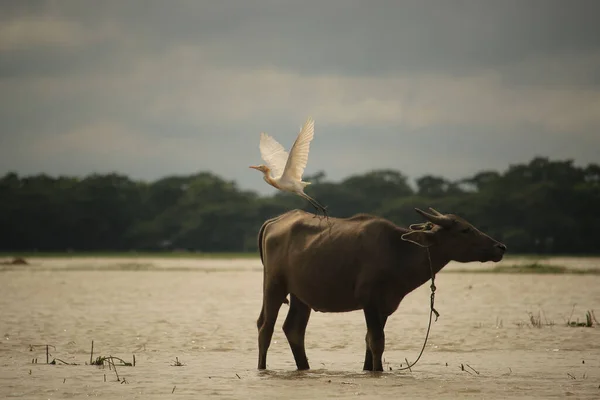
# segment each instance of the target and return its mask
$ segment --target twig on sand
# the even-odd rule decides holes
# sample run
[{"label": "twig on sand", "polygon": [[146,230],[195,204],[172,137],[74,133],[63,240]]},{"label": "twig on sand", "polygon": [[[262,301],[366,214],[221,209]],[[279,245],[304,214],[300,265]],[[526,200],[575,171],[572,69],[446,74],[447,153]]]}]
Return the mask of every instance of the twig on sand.
[{"label": "twig on sand", "polygon": [[176,386],[174,386],[172,390],[172,394],[173,394],[176,388]]},{"label": "twig on sand", "polygon": [[128,383],[125,378],[125,377],[120,378],[118,373],[117,370],[114,360],[115,358],[119,359],[117,357],[109,356],[110,361],[108,362],[112,363],[112,368],[113,366],[116,375],[117,381],[121,383],[121,384],[125,383],[126,384]]},{"label": "twig on sand", "polygon": [[112,357],[111,355],[110,357],[110,362],[111,362],[114,369],[116,375],[117,381],[120,381],[119,376],[117,371],[116,366]]},{"label": "twig on sand", "polygon": [[[32,350],[36,347],[41,347],[45,348],[46,358],[46,364],[55,365],[59,362],[65,365],[80,365],[76,363],[70,363],[63,360],[55,357],[49,352],[50,348],[51,348],[56,351],[56,346],[48,344],[44,344],[40,345],[30,344],[29,347],[29,351],[34,351]],[[37,364],[38,363],[38,359],[37,358],[33,358],[32,360],[32,364]],[[51,362],[50,360],[50,356],[53,356],[53,360]]]},{"label": "twig on sand", "polygon": [[105,361],[108,366],[110,371],[111,367],[111,362],[112,360],[112,365],[114,365],[114,360],[118,360],[121,363],[120,366],[133,366],[133,364],[125,361],[119,357],[111,356],[105,357],[107,356],[98,356],[95,360],[91,362],[91,365],[97,365],[99,366],[104,365]]},{"label": "twig on sand", "polygon": [[481,374],[473,368],[468,364],[465,365],[472,370],[478,375]]},{"label": "twig on sand", "polygon": [[31,345],[30,343],[29,347],[29,351],[33,351],[33,348],[36,347],[45,347],[46,353],[46,364],[49,364],[49,355],[50,357],[49,348],[52,347],[55,351],[56,349],[57,348],[53,345],[46,344],[40,345]]},{"label": "twig on sand", "polygon": [[[118,357],[110,355],[106,357],[100,356],[99,355],[96,359],[92,361],[91,365],[95,365],[104,367],[104,364],[108,366],[109,370],[114,370],[116,377],[118,382],[127,384],[128,383],[125,377],[120,377],[117,370],[115,360],[120,361],[120,366],[132,366],[132,364],[126,362]],[[104,382],[106,382],[106,374],[104,374]]]},{"label": "twig on sand", "polygon": [[474,375],[471,372],[465,369],[463,364],[461,362],[459,369],[460,367],[461,371],[463,371],[469,373],[470,375]]},{"label": "twig on sand", "polygon": [[567,322],[567,325],[570,325],[572,316],[574,311],[574,309],[576,305],[576,303],[574,303],[572,307],[571,313],[569,317],[566,322]]},{"label": "twig on sand", "polygon": [[76,363],[69,363],[62,360],[58,358],[54,358],[52,362],[49,364],[56,364],[56,361],[58,361],[65,365],[80,365]]},{"label": "twig on sand", "polygon": [[405,360],[407,364],[409,371],[412,372],[411,366],[406,357],[405,356]]},{"label": "twig on sand", "polygon": [[569,373],[566,374],[571,378],[571,379],[576,380],[576,377]]},{"label": "twig on sand", "polygon": [[237,379],[241,379],[241,378],[236,372],[236,376],[239,378]]}]

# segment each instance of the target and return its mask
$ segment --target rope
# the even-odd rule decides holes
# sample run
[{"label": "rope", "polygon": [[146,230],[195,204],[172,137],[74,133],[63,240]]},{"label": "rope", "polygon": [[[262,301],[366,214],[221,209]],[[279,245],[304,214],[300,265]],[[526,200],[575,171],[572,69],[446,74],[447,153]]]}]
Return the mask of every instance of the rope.
[{"label": "rope", "polygon": [[432,322],[432,315],[435,314],[436,318],[436,322],[440,315],[434,307],[435,295],[436,288],[435,283],[435,273],[434,275],[430,254],[428,246],[426,249],[430,268],[431,276],[431,283],[430,287],[431,291],[430,300],[430,308],[429,321],[425,339],[423,345],[419,354],[416,360],[411,364],[407,362],[407,367],[402,367],[397,370],[404,370],[409,369],[417,363],[421,357],[424,351],[429,335]]}]

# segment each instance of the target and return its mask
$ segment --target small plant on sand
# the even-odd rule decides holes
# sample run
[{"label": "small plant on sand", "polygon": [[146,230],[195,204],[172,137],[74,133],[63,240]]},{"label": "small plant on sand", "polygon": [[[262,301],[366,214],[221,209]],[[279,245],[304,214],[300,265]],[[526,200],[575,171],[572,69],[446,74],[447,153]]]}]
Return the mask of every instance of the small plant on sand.
[{"label": "small plant on sand", "polygon": [[503,320],[498,317],[496,319],[496,326],[495,324],[496,329],[497,329],[503,328]]},{"label": "small plant on sand", "polygon": [[91,345],[90,360],[89,365],[104,366],[106,363],[110,369],[111,362],[114,366],[114,360],[120,361],[120,366],[135,366],[136,362],[134,354],[132,363],[127,362],[122,359],[118,357],[110,356],[99,356],[95,359],[93,359],[94,349],[94,342],[92,339]]},{"label": "small plant on sand", "polygon": [[[35,348],[40,347],[45,348],[46,360],[46,364],[57,365],[55,364],[74,365],[79,365],[75,363],[70,363],[56,357],[50,353],[50,348],[56,351],[56,346],[47,344],[39,345],[34,345],[30,344],[29,347],[30,352],[34,351]],[[32,358],[32,364],[38,364],[37,358]],[[53,357],[52,361],[50,361],[50,357]]]},{"label": "small plant on sand", "polygon": [[[555,325],[554,321],[547,319],[543,311],[538,311],[537,315],[531,312],[527,313],[529,318],[528,321],[519,321],[515,323],[518,327],[523,327],[525,326],[530,327],[541,328],[545,326],[553,326]],[[544,318],[542,319],[542,314]]]},{"label": "small plant on sand", "polygon": [[182,366],[186,365],[182,363],[178,360],[178,358],[177,356],[175,360],[173,365],[172,363],[172,366]]},{"label": "small plant on sand", "polygon": [[578,318],[576,321],[571,320],[575,306],[575,304],[574,304],[572,309],[571,314],[566,322],[567,326],[572,327],[594,327],[599,325],[593,310],[589,310],[587,311],[585,316],[586,318],[585,322],[580,322]]},{"label": "small plant on sand", "polygon": [[539,310],[536,316],[534,314],[530,312],[528,313],[531,326],[535,327],[540,328],[543,326],[555,326],[554,321],[548,321],[544,312],[544,321],[542,321],[541,314]]},{"label": "small plant on sand", "polygon": [[102,366],[108,365],[109,367],[114,364],[116,359],[120,364],[117,365],[124,366],[133,366],[133,364],[125,361],[122,359],[118,357],[110,356],[99,356],[94,360],[92,361],[91,365]]}]

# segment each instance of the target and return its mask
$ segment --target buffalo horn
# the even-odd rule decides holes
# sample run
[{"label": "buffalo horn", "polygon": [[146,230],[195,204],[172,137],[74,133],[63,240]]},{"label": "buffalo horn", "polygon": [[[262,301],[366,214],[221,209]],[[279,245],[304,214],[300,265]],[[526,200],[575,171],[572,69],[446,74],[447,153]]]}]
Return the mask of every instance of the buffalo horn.
[{"label": "buffalo horn", "polygon": [[439,225],[443,227],[450,227],[453,223],[454,221],[446,216],[442,215],[433,215],[423,211],[415,207],[415,211],[420,214],[427,219],[435,224]]},{"label": "buffalo horn", "polygon": [[435,215],[439,216],[443,216],[444,215],[431,207],[429,207],[429,211],[430,209]]}]

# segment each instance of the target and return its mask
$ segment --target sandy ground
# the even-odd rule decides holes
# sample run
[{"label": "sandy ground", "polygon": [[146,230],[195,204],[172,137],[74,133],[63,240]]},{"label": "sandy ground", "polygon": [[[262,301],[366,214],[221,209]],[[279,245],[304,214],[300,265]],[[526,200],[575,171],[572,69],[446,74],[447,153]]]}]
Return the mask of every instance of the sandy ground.
[{"label": "sandy ground", "polygon": [[[433,325],[426,351],[412,371],[397,371],[405,361],[417,358],[427,328],[429,291],[427,284],[407,296],[386,326],[386,373],[362,373],[365,327],[362,312],[339,314],[312,313],[307,332],[307,351],[312,370],[298,373],[281,327],[288,307],[282,306],[269,354],[267,371],[257,372],[257,318],[261,302],[262,269],[259,259],[214,260],[182,259],[33,259],[31,265],[0,272],[0,335],[0,397],[36,399],[101,397],[134,399],[183,398],[261,399],[374,398],[565,398],[600,398],[600,328],[567,328],[565,318],[584,320],[586,311],[594,309],[600,318],[600,277],[569,275],[507,275],[462,273],[438,275],[436,305],[441,317]],[[135,353],[137,366],[118,368],[120,382],[112,370],[88,365],[91,340],[95,340],[95,355],[112,355],[130,361]],[[560,266],[573,261],[573,267],[597,267],[598,259],[545,259]],[[30,351],[30,344],[52,344],[50,360],[56,358],[79,365],[45,365],[45,349],[37,347]],[[542,317],[542,328],[529,325],[529,312]],[[452,264],[448,268],[465,268],[464,264]],[[176,356],[184,365],[174,366]],[[469,267],[489,266],[475,263]]]}]

